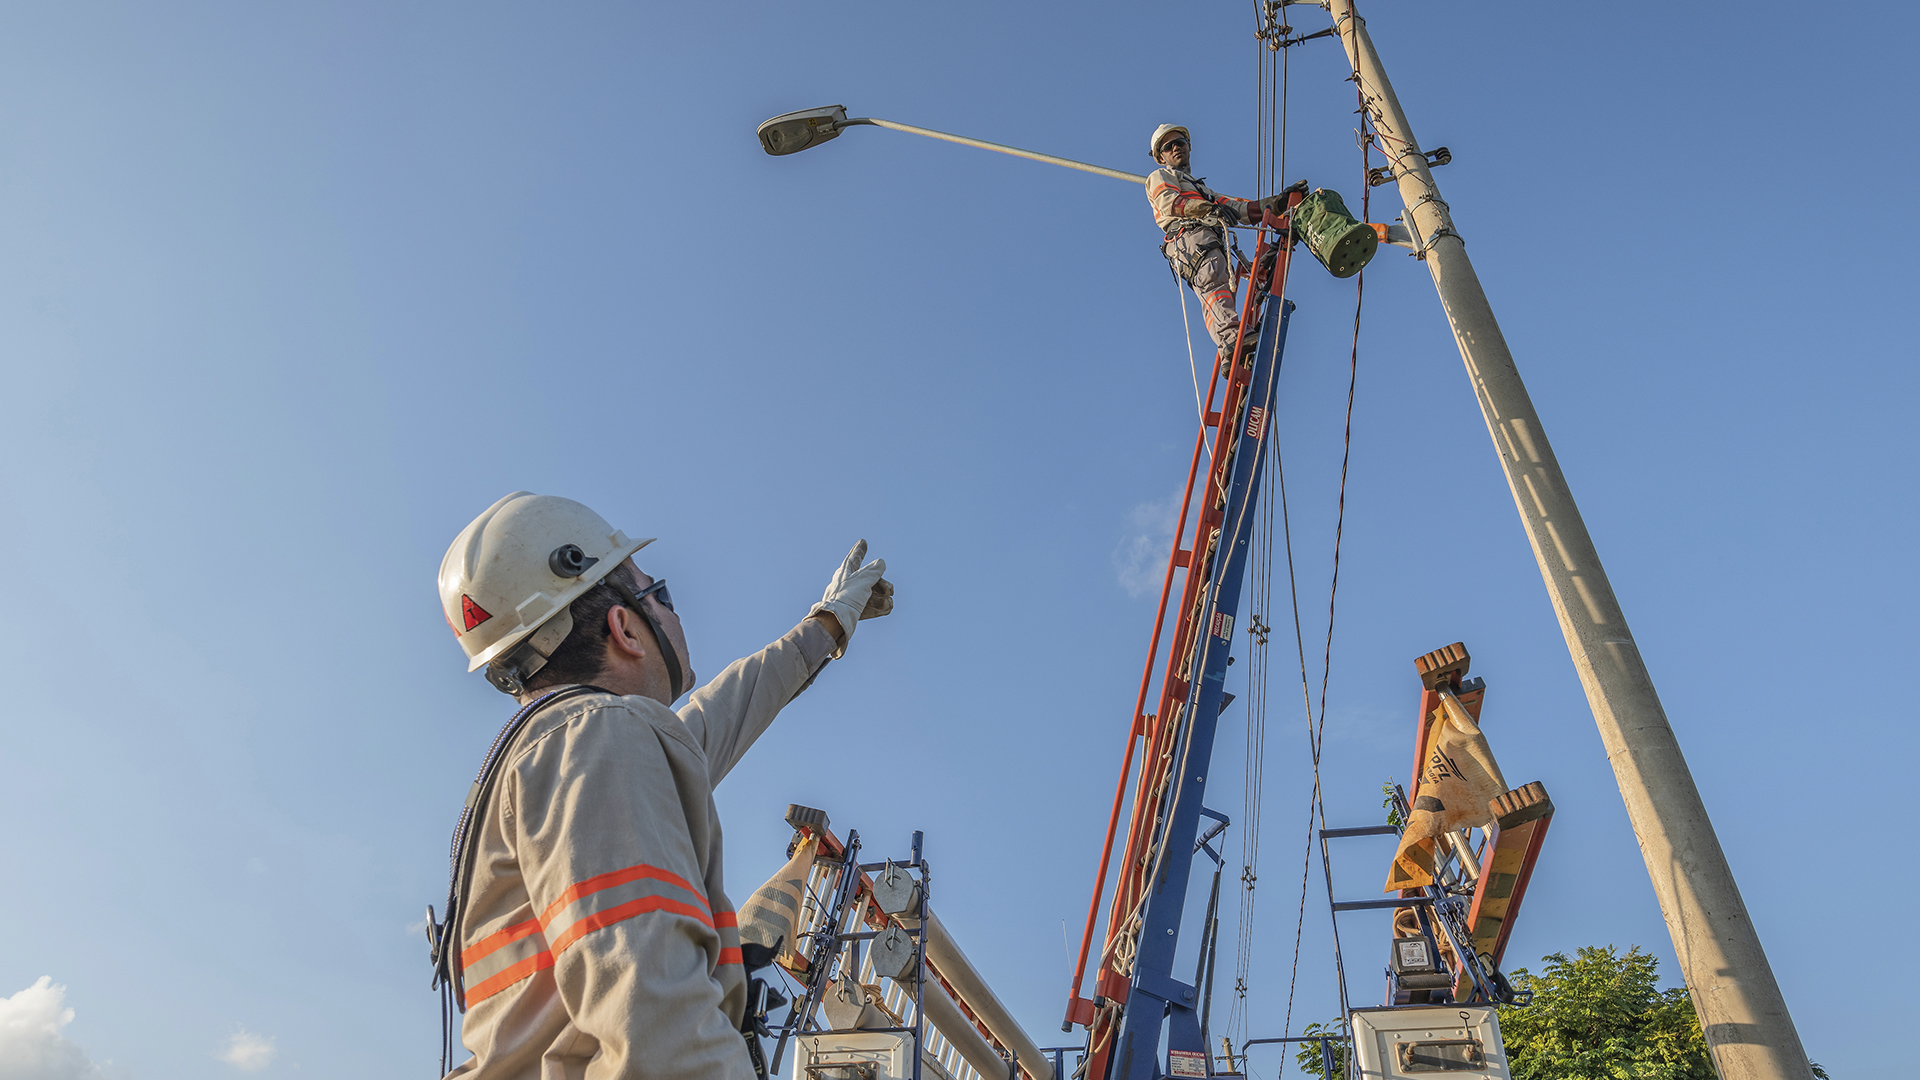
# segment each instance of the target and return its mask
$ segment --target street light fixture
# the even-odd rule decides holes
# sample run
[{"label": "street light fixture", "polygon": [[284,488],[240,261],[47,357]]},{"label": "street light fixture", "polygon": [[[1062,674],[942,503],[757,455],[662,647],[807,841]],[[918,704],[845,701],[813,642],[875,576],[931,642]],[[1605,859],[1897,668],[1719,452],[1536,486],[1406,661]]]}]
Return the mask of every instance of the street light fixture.
[{"label": "street light fixture", "polygon": [[756,131],[760,141],[768,155],[785,156],[831,140],[850,126],[877,126],[1025,158],[1145,185],[1146,176],[1008,146],[875,118],[848,118],[844,105],[833,105],[783,114],[763,122]]},{"label": "street light fixture", "polygon": [[841,105],[803,110],[777,116],[762,123],[756,131],[764,150],[770,155],[779,156],[795,153],[836,137],[848,122],[845,108]]}]

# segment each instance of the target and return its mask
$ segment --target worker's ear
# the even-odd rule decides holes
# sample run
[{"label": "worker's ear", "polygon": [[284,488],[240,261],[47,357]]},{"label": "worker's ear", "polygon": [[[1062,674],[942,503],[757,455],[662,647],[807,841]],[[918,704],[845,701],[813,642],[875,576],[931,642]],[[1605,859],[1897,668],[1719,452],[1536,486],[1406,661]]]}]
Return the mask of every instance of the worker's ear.
[{"label": "worker's ear", "polygon": [[655,646],[652,630],[642,618],[623,606],[616,605],[608,611],[609,646],[618,654],[636,659],[644,659]]}]

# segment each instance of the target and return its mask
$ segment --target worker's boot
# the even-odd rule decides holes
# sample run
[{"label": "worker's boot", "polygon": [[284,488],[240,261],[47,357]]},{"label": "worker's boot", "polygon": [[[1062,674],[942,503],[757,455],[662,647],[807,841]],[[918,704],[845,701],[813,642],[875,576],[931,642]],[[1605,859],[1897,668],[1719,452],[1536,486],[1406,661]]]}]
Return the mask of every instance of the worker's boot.
[{"label": "worker's boot", "polygon": [[1250,366],[1258,345],[1260,334],[1260,328],[1257,323],[1247,328],[1243,337],[1239,344],[1239,355],[1242,363]]}]

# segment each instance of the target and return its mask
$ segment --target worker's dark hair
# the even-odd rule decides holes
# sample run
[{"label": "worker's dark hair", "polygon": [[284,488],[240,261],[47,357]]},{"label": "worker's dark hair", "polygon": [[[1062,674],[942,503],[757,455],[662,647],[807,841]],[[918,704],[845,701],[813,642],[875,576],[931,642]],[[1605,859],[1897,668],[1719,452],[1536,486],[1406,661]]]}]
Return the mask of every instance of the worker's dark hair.
[{"label": "worker's dark hair", "polygon": [[[605,645],[610,636],[607,617],[610,610],[620,604],[619,597],[603,578],[574,600],[569,608],[573,623],[572,629],[542,668],[526,681],[528,691],[571,684],[592,684],[604,671]],[[623,563],[610,572],[636,591],[641,587],[632,569]]]}]

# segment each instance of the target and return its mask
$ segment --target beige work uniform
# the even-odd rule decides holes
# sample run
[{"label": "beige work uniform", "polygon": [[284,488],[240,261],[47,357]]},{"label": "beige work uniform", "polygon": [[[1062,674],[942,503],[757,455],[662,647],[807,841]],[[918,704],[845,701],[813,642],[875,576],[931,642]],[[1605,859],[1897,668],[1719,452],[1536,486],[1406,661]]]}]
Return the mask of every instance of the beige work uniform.
[{"label": "beige work uniform", "polygon": [[1185,171],[1163,166],[1148,176],[1147,192],[1156,222],[1165,235],[1162,250],[1179,277],[1190,285],[1200,301],[1206,326],[1221,355],[1230,352],[1238,340],[1239,325],[1235,285],[1225,245],[1225,228],[1250,222],[1254,213],[1250,202],[1218,195]]},{"label": "beige work uniform", "polygon": [[784,705],[808,685],[836,646],[829,631],[809,618],[760,652],[735,662],[676,712],[650,698],[593,693],[571,697],[537,713],[506,752],[493,798],[478,823],[473,879],[458,930],[466,1005],[461,1040],[474,1057],[448,1075],[466,1080],[751,1080],[753,1073],[739,1026],[747,991],[733,906],[724,892],[721,828],[712,792]]}]

